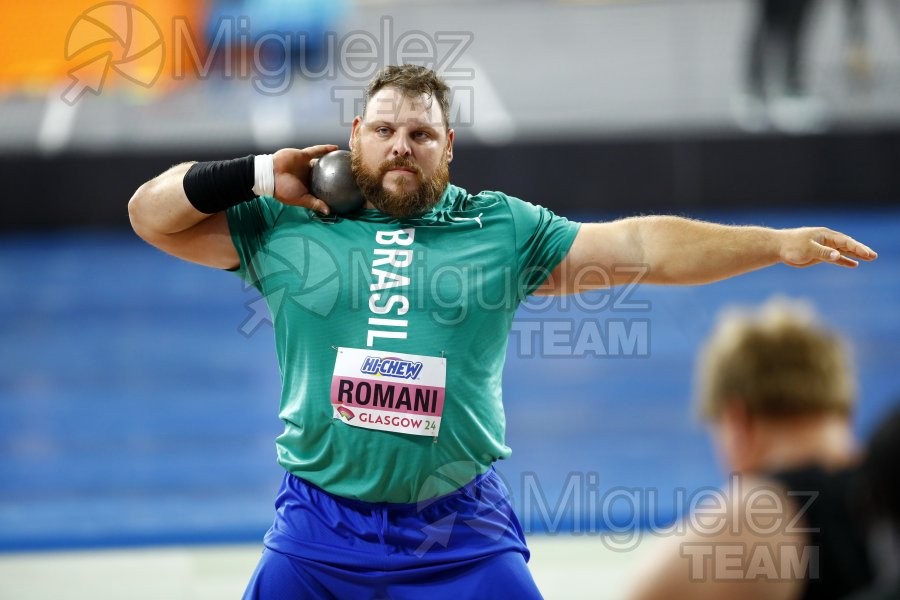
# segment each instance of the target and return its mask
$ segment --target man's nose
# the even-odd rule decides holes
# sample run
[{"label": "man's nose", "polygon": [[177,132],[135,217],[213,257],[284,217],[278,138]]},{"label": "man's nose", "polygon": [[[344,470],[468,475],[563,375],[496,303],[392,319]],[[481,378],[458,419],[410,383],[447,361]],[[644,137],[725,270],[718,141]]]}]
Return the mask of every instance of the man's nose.
[{"label": "man's nose", "polygon": [[397,156],[408,157],[411,153],[411,148],[406,137],[402,135],[398,135],[394,141],[392,152],[393,156]]}]

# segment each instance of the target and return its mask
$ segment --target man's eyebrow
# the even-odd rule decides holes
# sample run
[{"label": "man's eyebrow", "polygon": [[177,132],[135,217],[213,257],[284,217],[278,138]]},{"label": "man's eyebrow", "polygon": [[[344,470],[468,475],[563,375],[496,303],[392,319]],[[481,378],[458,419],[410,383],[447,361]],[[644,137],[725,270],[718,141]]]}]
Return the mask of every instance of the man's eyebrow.
[{"label": "man's eyebrow", "polygon": [[388,126],[394,128],[396,128],[401,125],[406,125],[418,129],[425,129],[437,131],[437,126],[428,121],[420,120],[410,120],[397,122],[384,119],[375,119],[366,123],[369,127]]}]

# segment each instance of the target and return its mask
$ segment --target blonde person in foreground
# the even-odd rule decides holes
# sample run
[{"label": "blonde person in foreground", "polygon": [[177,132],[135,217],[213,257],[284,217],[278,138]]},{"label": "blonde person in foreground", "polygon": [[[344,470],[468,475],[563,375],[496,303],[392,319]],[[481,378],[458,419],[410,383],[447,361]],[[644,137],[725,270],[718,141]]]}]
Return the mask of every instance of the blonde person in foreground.
[{"label": "blonde person in foreground", "polygon": [[[501,383],[508,338],[516,309],[526,296],[560,294],[642,280],[648,283],[702,284],[779,263],[802,266],[824,263],[846,267],[877,257],[868,247],[839,232],[820,227],[777,230],[760,227],[734,227],[667,216],[633,218],[581,225],[537,205],[494,190],[473,194],[449,182],[456,134],[448,122],[450,89],[435,72],[417,65],[387,66],[369,83],[362,111],[348,133],[354,176],[367,202],[357,212],[336,216],[310,192],[311,162],[338,147],[326,144],[236,159],[177,165],[139,187],[128,205],[134,231],[147,242],[178,258],[233,272],[262,291],[272,312],[282,385],[280,412],[285,431],[276,439],[278,460],[286,472],[276,500],[275,522],[265,537],[263,553],[244,598],[540,598],[526,563],[529,553],[507,492],[491,465],[512,453],[506,442]],[[454,283],[440,274],[459,273],[462,265],[476,280]]]},{"label": "blonde person in foreground", "polygon": [[852,430],[856,386],[847,351],[840,337],[817,322],[809,305],[774,298],[754,312],[727,311],[723,314],[698,361],[699,399],[701,413],[710,424],[717,452],[731,474],[722,496],[701,505],[687,518],[681,533],[662,540],[640,572],[630,600],[769,599],[773,600],[838,599],[864,587],[872,578],[872,563],[867,554],[866,521],[859,493],[859,454]]}]

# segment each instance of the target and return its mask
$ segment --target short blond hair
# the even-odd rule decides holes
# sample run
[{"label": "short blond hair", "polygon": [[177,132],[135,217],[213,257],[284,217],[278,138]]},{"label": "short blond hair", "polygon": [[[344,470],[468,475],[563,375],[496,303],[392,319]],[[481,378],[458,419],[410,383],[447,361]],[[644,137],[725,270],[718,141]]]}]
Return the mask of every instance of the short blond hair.
[{"label": "short blond hair", "polygon": [[697,365],[698,403],[701,416],[710,421],[718,420],[727,402],[739,402],[754,416],[773,418],[832,413],[849,416],[852,412],[855,395],[855,379],[846,343],[840,336],[820,324],[813,307],[802,301],[773,298],[755,310],[728,309],[721,314],[716,326],[703,347]]}]

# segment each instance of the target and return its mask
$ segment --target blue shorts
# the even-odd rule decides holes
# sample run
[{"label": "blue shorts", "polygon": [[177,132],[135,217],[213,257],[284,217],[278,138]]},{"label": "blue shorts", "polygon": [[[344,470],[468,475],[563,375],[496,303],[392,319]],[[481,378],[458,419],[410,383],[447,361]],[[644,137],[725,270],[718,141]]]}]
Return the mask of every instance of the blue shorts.
[{"label": "blue shorts", "polygon": [[286,474],[276,500],[276,520],[266,535],[264,552],[244,594],[244,599],[276,600],[283,599],[411,599],[446,600],[510,598],[535,599],[542,598],[526,565],[529,555],[520,524],[512,510],[506,488],[492,469],[451,494],[416,504],[369,503],[335,496],[290,474]]}]

